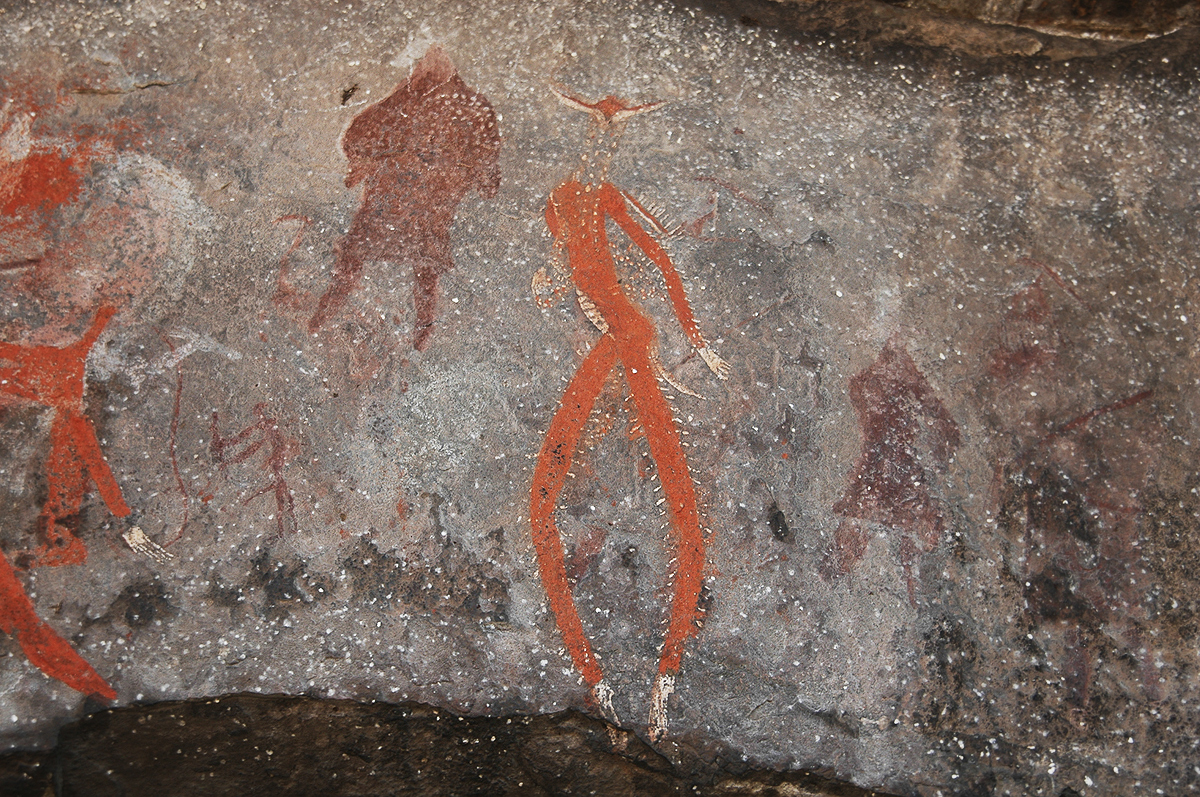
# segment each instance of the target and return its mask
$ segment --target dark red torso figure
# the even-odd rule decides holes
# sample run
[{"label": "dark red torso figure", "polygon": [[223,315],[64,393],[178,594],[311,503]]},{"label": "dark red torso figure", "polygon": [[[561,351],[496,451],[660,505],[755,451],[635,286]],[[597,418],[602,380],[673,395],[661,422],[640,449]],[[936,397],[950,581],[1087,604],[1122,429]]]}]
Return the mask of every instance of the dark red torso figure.
[{"label": "dark red torso figure", "polygon": [[930,475],[918,456],[918,443],[924,437],[938,466],[945,466],[959,441],[958,428],[906,350],[892,340],[884,348],[876,362],[850,379],[850,397],[863,431],[862,451],[841,498],[832,506],[835,512],[847,518],[835,533],[835,546],[822,568],[823,576],[832,577],[848,573],[865,552],[868,537],[855,521],[861,520],[880,524],[900,531],[900,560],[905,573],[910,604],[916,604],[912,566],[920,550],[930,551],[937,546],[945,526],[942,507],[929,488]]},{"label": "dark red torso figure", "polygon": [[332,280],[308,325],[313,333],[329,322],[361,282],[365,264],[376,260],[412,266],[416,317],[413,345],[419,351],[426,347],[434,323],[438,278],[453,267],[450,232],[457,206],[471,189],[486,197],[495,197],[500,185],[499,157],[500,139],[496,115],[487,98],[467,86],[443,51],[434,45],[414,67],[409,78],[387,98],[357,115],[343,137],[342,146],[350,162],[346,186],[364,185],[361,204],[346,235],[337,242]]},{"label": "dark red torso figure", "polygon": [[605,179],[608,163],[627,117],[658,107],[654,105],[630,107],[611,96],[593,105],[560,95],[566,104],[593,116],[592,143],[607,142],[586,156],[579,175],[559,185],[550,196],[545,220],[566,260],[583,309],[602,334],[569,383],[538,456],[531,493],[531,523],[541,576],[566,648],[604,714],[613,722],[612,694],[580,621],[564,564],[562,544],[555,520],[556,504],[578,447],[581,433],[608,376],[618,365],[623,369],[662,484],[678,550],[670,618],[651,695],[649,730],[652,740],[661,739],[666,731],[666,710],[686,641],[694,632],[705,560],[705,548],[692,480],[671,409],[657,382],[663,372],[655,354],[655,327],[621,288],[605,227],[609,218],[661,269],[675,313],[686,335],[715,374],[724,378],[729,367],[707,347],[694,318],[680,278],[664,248],[630,215],[630,205],[651,219],[638,204]]}]

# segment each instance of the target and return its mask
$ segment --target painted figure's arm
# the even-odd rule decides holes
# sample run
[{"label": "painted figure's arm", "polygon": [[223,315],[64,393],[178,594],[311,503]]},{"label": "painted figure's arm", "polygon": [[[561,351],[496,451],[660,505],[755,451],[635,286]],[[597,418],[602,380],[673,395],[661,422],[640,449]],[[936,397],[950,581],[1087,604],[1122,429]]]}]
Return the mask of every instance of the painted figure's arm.
[{"label": "painted figure's arm", "polygon": [[97,311],[89,328],[80,341],[89,350],[99,337],[105,327],[117,311],[115,307],[111,305],[102,305]]},{"label": "painted figure's arm", "polygon": [[700,331],[685,293],[681,278],[663,247],[629,214],[624,195],[610,183],[601,187],[603,208],[626,233],[630,238],[658,267],[664,278],[673,307],[685,334],[713,373],[723,379],[728,376],[729,365],[709,348]]},{"label": "painted figure's arm", "polygon": [[562,234],[561,224],[552,196],[548,201],[545,216],[547,226],[554,237],[553,269],[551,274],[544,265],[536,271],[531,281],[531,288],[537,304],[541,307],[549,307],[560,301],[570,288],[570,273],[565,250],[565,238]]}]

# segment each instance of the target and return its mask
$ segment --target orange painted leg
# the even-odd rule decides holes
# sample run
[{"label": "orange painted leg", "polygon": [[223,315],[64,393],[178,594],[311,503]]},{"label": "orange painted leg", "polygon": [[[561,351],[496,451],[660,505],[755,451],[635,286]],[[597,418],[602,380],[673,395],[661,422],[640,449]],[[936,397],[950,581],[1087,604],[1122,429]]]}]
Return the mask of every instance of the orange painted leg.
[{"label": "orange painted leg", "polygon": [[51,450],[46,466],[49,495],[42,514],[47,543],[35,550],[31,566],[59,566],[85,563],[87,554],[86,548],[80,540],[59,524],[60,520],[79,512],[89,476],[94,481],[103,500],[115,517],[126,517],[130,511],[101,451],[91,422],[84,415],[62,414],[53,422],[51,433]]},{"label": "orange painted leg", "polygon": [[660,658],[658,671],[651,697],[649,732],[652,740],[659,740],[665,735],[667,699],[672,691],[686,641],[693,633],[705,562],[705,548],[700,526],[694,487],[670,406],[660,390],[652,363],[644,347],[639,346],[622,359],[626,375],[663,489],[676,539],[677,557],[672,604],[668,628]]},{"label": "orange painted leg", "polygon": [[566,647],[575,665],[595,694],[602,710],[611,714],[611,693],[602,682],[603,673],[583,629],[574,601],[565,568],[562,544],[555,520],[556,504],[579,442],[581,431],[590,414],[607,376],[615,365],[617,346],[610,335],[605,335],[588,354],[569,384],[551,424],[538,457],[533,480],[530,513],[533,535],[542,581]]},{"label": "orange painted leg", "polygon": [[0,552],[0,629],[15,636],[30,661],[47,675],[56,679],[82,693],[99,695],[109,700],[116,700],[116,694],[109,684],[49,626],[37,616],[31,603],[7,559]]},{"label": "orange painted leg", "polygon": [[73,436],[78,454],[85,466],[88,474],[96,485],[99,493],[109,510],[115,517],[122,518],[128,516],[131,512],[101,450],[91,420],[81,414],[70,419],[70,431]]},{"label": "orange painted leg", "polygon": [[86,548],[81,541],[59,523],[63,519],[79,512],[86,484],[84,465],[78,453],[70,419],[59,412],[52,425],[50,436],[51,448],[46,463],[46,475],[48,487],[48,496],[41,515],[46,541],[34,551],[31,566],[57,566],[83,564],[86,560]]}]

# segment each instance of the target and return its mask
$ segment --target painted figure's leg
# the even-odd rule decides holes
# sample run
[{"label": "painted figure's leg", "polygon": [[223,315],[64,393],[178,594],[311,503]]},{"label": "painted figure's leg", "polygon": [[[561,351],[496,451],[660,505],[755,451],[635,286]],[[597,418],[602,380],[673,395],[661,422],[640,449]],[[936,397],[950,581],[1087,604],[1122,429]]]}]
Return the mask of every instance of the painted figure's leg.
[{"label": "painted figure's leg", "polygon": [[52,424],[50,435],[50,451],[45,464],[48,494],[41,516],[46,541],[33,554],[30,566],[56,566],[82,564],[86,561],[86,546],[59,522],[79,512],[86,487],[84,464],[78,450],[71,418],[60,411]]},{"label": "painted figure's leg", "polygon": [[354,228],[335,244],[335,258],[334,273],[330,284],[319,300],[317,308],[308,325],[310,334],[316,332],[327,323],[346,301],[347,296],[359,286],[364,268],[363,258],[353,243]]},{"label": "painted figure's leg", "polygon": [[36,615],[34,608],[7,559],[0,552],[0,629],[15,636],[29,660],[46,674],[87,695],[97,694],[109,700],[116,700],[116,694],[85,660],[76,653],[65,640]]},{"label": "painted figure's leg", "polygon": [[656,465],[675,534],[677,557],[671,612],[652,695],[649,732],[652,739],[660,740],[666,731],[666,704],[674,685],[686,641],[695,631],[695,622],[705,564],[705,548],[699,520],[694,487],[670,406],[660,390],[648,349],[643,348],[621,358],[642,425]]},{"label": "painted figure's leg", "polygon": [[559,410],[553,418],[537,460],[533,479],[530,514],[534,543],[543,584],[566,647],[575,665],[591,688],[601,708],[612,721],[611,690],[603,681],[603,673],[584,632],[574,601],[565,568],[562,542],[554,519],[557,500],[572,464],[582,431],[608,374],[615,365],[617,347],[611,336],[605,334],[583,361],[564,393]]},{"label": "painted figure's leg", "polygon": [[68,419],[68,427],[75,444],[77,453],[86,468],[88,474],[96,485],[99,493],[109,510],[114,516],[120,518],[127,517],[131,512],[105,458],[97,440],[93,423],[85,416],[79,415]]}]

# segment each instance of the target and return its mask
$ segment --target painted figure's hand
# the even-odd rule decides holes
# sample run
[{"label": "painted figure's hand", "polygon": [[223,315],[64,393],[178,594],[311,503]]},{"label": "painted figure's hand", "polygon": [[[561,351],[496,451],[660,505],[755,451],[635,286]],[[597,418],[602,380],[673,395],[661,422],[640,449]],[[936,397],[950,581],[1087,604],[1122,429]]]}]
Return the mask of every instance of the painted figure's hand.
[{"label": "painted figure's hand", "polygon": [[727,378],[731,367],[726,362],[707,346],[698,349],[698,352],[708,367],[718,378],[723,380]]}]

